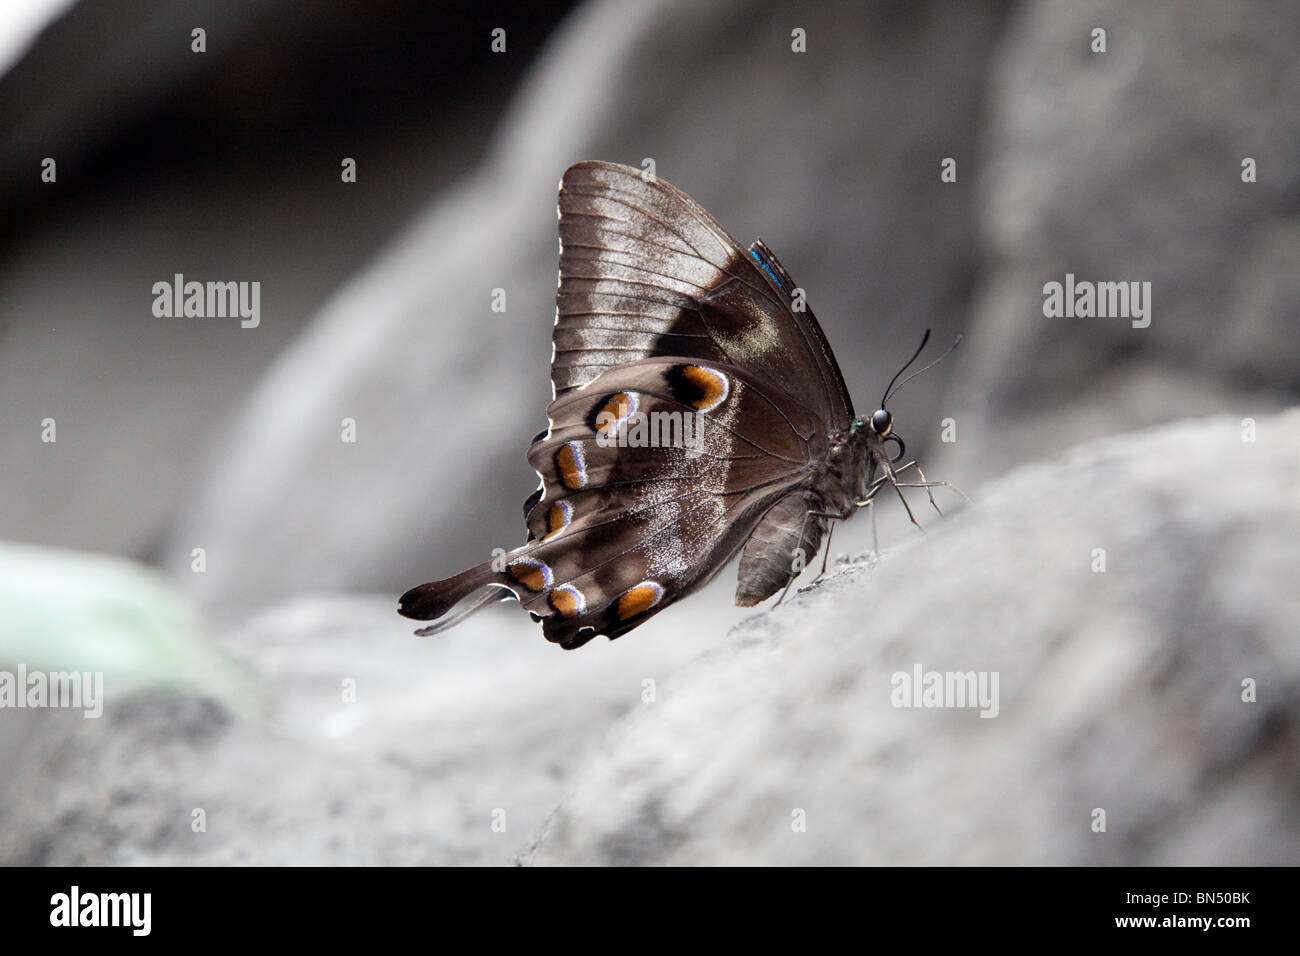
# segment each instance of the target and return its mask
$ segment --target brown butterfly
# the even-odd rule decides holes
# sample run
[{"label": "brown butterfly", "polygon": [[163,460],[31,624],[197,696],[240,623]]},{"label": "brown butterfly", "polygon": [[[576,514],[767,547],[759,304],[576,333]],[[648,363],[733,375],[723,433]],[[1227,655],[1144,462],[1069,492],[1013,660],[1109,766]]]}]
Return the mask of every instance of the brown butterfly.
[{"label": "brown butterfly", "polygon": [[[929,332],[869,419],[857,419],[841,373],[821,328],[785,269],[760,240],[745,250],[704,208],[678,189],[631,167],[587,161],[568,168],[559,189],[560,276],[551,366],[554,397],[547,409],[549,428],[534,439],[526,456],[542,482],[524,506],[528,543],[447,579],[417,586],[400,597],[399,612],[409,618],[440,621],[415,633],[431,635],[489,604],[514,597],[542,624],[547,639],[573,649],[600,635],[617,638],[707,582],[740,551],[737,605],[752,606],[789,586],[818,549],[831,521],[848,518],[885,486],[933,488],[915,462],[899,464],[906,449],[885,406],[901,373],[919,356]],[[460,600],[485,587],[487,591],[457,614],[443,618]],[[915,467],[919,481],[899,481],[899,472]]]}]

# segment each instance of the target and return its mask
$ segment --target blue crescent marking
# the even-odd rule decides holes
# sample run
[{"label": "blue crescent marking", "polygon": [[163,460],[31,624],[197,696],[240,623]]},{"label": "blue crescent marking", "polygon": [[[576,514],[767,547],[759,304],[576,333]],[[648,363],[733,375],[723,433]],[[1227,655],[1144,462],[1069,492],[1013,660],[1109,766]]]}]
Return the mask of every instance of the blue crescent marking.
[{"label": "blue crescent marking", "polygon": [[768,274],[782,291],[786,289],[779,279],[772,271],[767,262],[764,261],[756,250],[750,250],[752,256],[762,269],[762,270]]}]

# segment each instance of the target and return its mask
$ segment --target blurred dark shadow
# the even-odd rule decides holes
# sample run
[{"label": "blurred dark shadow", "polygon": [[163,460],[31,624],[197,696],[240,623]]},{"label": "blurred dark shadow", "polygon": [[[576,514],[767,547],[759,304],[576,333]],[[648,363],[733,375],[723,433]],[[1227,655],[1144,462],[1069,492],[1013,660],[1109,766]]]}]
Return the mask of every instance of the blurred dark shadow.
[{"label": "blurred dark shadow", "polygon": [[[570,4],[377,0],[361,4],[304,4],[287,2],[94,2],[80,3],[48,27],[0,82],[0,444],[10,451],[1,483],[0,537],[148,556],[184,475],[211,434],[231,417],[257,377],[326,298],[450,182],[474,166],[517,84]],[[275,315],[253,336],[233,335],[219,324],[160,325],[149,313],[151,283],[178,272],[201,279],[258,279],[267,291],[262,309]],[[47,416],[59,421],[83,468],[42,465],[33,430]],[[490,31],[509,25],[507,55],[490,51]],[[357,183],[339,188],[342,158],[358,162]],[[56,159],[57,182],[40,181],[45,157]],[[191,50],[193,28],[206,30],[206,53]]]}]

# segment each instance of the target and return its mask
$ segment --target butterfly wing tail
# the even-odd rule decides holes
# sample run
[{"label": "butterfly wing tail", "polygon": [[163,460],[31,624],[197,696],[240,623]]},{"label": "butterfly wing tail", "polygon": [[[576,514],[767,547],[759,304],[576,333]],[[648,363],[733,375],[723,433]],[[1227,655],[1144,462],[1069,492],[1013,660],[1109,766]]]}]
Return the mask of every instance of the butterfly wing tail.
[{"label": "butterfly wing tail", "polygon": [[510,599],[511,594],[494,588],[485,592],[462,610],[431,625],[417,629],[414,633],[418,636],[429,636],[448,630],[483,608],[501,601]]},{"label": "butterfly wing tail", "polygon": [[[502,574],[494,569],[489,561],[449,578],[420,585],[407,591],[399,600],[398,611],[405,617],[420,620],[437,620],[435,624],[416,630],[417,635],[431,635],[447,630],[487,606],[515,596],[511,590],[499,586],[502,582]],[[445,617],[454,606],[474,592],[488,586],[486,591],[455,614]]]}]

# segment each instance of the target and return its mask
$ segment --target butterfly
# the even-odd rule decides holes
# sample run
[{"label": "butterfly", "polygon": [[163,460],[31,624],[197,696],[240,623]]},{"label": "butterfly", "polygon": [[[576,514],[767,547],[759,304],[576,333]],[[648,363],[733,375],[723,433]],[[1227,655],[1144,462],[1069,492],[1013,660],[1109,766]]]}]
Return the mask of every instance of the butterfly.
[{"label": "butterfly", "polygon": [[[885,407],[901,374],[918,358],[930,334],[891,382],[870,418],[858,418],[826,337],[788,272],[760,239],[745,250],[702,206],[670,184],[630,167],[588,160],[569,167],[559,184],[559,282],[551,364],[553,399],[547,407],[548,428],[534,438],[526,454],[541,483],[523,505],[528,542],[450,578],[417,586],[400,597],[398,612],[407,617],[438,622],[415,633],[437,634],[491,603],[514,598],[542,625],[545,638],[571,650],[600,635],[616,639],[706,583],[740,552],[737,604],[750,607],[790,586],[832,525],[868,505],[885,485],[930,488],[948,483],[928,481],[916,462],[901,462],[906,449]],[[456,614],[447,612],[479,590],[484,593]],[[915,468],[917,481],[900,480],[900,473]]]}]

